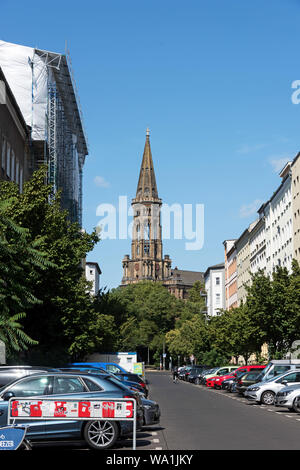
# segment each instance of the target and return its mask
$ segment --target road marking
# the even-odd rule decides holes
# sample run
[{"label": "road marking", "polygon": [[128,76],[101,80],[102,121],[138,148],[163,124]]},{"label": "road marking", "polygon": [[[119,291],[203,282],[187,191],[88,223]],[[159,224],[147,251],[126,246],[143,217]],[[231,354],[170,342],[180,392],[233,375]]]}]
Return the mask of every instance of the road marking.
[{"label": "road marking", "polygon": [[153,437],[155,435],[157,435],[157,432],[152,432]]},{"label": "road marking", "polygon": [[159,443],[159,439],[153,439],[154,444],[155,443]]}]

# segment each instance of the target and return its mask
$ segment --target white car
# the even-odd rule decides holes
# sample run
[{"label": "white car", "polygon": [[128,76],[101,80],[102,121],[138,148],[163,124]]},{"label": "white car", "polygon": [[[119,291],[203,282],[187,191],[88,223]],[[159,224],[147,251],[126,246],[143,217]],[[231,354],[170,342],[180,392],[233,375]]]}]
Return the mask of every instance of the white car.
[{"label": "white car", "polygon": [[297,412],[299,412],[299,402],[298,404],[296,398],[299,398],[300,394],[300,384],[295,384],[297,385],[293,385],[282,388],[279,392],[277,392],[274,403],[276,407],[285,407],[289,409],[289,410],[293,410]]},{"label": "white car", "polygon": [[274,404],[275,396],[283,387],[299,384],[300,387],[300,370],[290,370],[272,378],[264,382],[259,382],[252,385],[248,387],[244,393],[244,395],[247,399],[255,401],[255,402],[270,405]]}]

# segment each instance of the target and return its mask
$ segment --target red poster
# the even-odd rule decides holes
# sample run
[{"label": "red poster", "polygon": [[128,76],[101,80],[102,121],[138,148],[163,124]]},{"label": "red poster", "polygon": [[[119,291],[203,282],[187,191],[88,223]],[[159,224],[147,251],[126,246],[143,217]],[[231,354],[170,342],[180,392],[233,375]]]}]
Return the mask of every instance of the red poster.
[{"label": "red poster", "polygon": [[90,417],[90,407],[91,403],[89,402],[79,402],[78,412],[78,416],[81,417]]},{"label": "red poster", "polygon": [[41,417],[42,415],[41,404],[42,406],[42,401],[39,401],[35,404],[31,404],[30,407],[30,416],[33,417]]},{"label": "red poster", "polygon": [[16,401],[13,401],[12,404],[11,416],[16,417],[18,416],[18,403],[20,402]]},{"label": "red poster", "polygon": [[103,402],[102,409],[103,410],[102,413],[103,418],[114,418],[115,416],[115,406],[114,402]]},{"label": "red poster", "polygon": [[126,417],[128,418],[132,418],[133,416],[133,402],[126,402]]},{"label": "red poster", "polygon": [[54,417],[64,417],[68,416],[66,414],[67,409],[66,408],[66,402],[55,402],[55,403]]}]

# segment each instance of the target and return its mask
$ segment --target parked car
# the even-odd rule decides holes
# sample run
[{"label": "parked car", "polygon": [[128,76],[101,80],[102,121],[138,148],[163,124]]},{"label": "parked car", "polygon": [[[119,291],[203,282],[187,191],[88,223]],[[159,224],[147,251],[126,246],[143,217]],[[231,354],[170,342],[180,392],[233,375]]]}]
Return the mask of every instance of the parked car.
[{"label": "parked car", "polygon": [[237,366],[225,366],[217,368],[215,372],[206,374],[205,377],[205,385],[208,387],[213,387],[214,381],[212,379],[223,376],[227,374],[227,375],[237,369]]},{"label": "parked car", "polygon": [[237,378],[236,382],[235,389],[238,394],[243,395],[246,390],[249,386],[254,384],[258,381],[258,377],[260,373],[261,373],[259,369],[255,370],[257,371],[245,372],[240,376]]},{"label": "parked car", "polygon": [[0,387],[1,387],[19,378],[30,375],[35,373],[53,371],[58,371],[60,370],[55,368],[42,366],[18,365],[6,365],[4,366],[0,366]]},{"label": "parked car", "polygon": [[143,416],[143,425],[146,426],[155,425],[159,423],[161,414],[159,404],[155,401],[142,398]]},{"label": "parked car", "polygon": [[244,393],[244,395],[247,399],[255,401],[255,402],[270,405],[274,404],[276,394],[287,385],[292,385],[300,383],[300,370],[291,370],[268,380],[256,383],[248,387]]},{"label": "parked car", "polygon": [[145,395],[146,399],[147,398],[149,394],[149,390],[147,386],[146,381],[142,379],[139,375],[131,373],[114,373],[115,376],[123,380],[134,382],[141,385],[144,391]]},{"label": "parked car", "polygon": [[289,360],[285,359],[283,360],[271,360],[265,367],[260,377],[260,381],[262,382],[274,378],[279,375],[290,370],[300,370],[300,359],[293,359]]},{"label": "parked car", "polygon": [[200,385],[204,385],[206,382],[206,376],[211,375],[209,376],[214,376],[216,372],[218,369],[218,367],[214,367],[216,368],[211,368],[204,371],[203,372],[200,376],[200,380],[199,383]]},{"label": "parked car", "polygon": [[203,365],[199,366],[193,366],[193,367],[190,371],[187,378],[190,383],[198,383],[198,380],[197,380],[203,372],[203,371],[208,370],[208,367]]},{"label": "parked car", "polygon": [[179,373],[178,378],[181,380],[186,380],[187,376],[190,372],[192,368],[191,364],[190,366],[185,366],[179,370]]},{"label": "parked car", "polygon": [[130,373],[118,364],[114,363],[104,362],[78,362],[74,363],[71,363],[66,366],[80,366],[89,367],[102,368],[108,372],[117,373]]},{"label": "parked car", "polygon": [[224,380],[227,380],[231,378],[235,378],[235,375],[234,377],[233,372],[230,373],[222,376],[216,376],[211,378],[207,380],[206,386],[216,389],[221,389],[222,387],[222,382],[223,384]]},{"label": "parked car", "polygon": [[233,382],[235,382],[236,378],[236,377],[232,375],[233,376],[228,376],[230,377],[226,379],[222,382],[221,387],[222,390],[229,391],[230,387]]},{"label": "parked car", "polygon": [[236,392],[236,387],[238,379],[240,378],[246,373],[253,371],[253,372],[258,371],[257,381],[259,381],[260,374],[262,370],[263,370],[265,366],[263,365],[243,365],[245,366],[241,366],[233,372],[233,378],[227,385],[226,390],[230,393]]},{"label": "parked car", "polygon": [[92,368],[77,366],[73,366],[75,367],[65,368],[60,368],[61,371],[70,372],[75,371],[79,371],[88,373],[105,374],[105,375],[109,374],[116,378],[117,380],[121,381],[124,385],[128,386],[131,390],[141,393],[145,398],[146,396],[146,391],[142,385],[140,383],[132,381],[128,381],[122,376],[118,376],[112,373],[107,372],[103,369],[99,368]]},{"label": "parked car", "polygon": [[274,404],[274,405],[278,407],[285,407],[292,411],[300,412],[299,405],[300,387],[300,383],[297,383],[297,384],[284,387],[279,391],[277,393],[275,397]]},{"label": "parked car", "polygon": [[[44,372],[21,378],[5,386],[0,389],[0,425],[7,425],[8,407],[8,400],[13,397],[56,398],[60,401],[71,398],[76,400],[101,399],[135,398],[137,406],[137,430],[141,429],[143,425],[143,411],[139,394],[131,392],[126,386],[109,375],[92,374],[80,372]],[[124,421],[96,420],[92,421],[60,420],[26,420],[17,422],[31,424],[26,435],[32,441],[55,439],[84,439],[91,448],[99,450],[112,447],[119,438],[132,433],[133,429],[133,421]]]},{"label": "parked car", "polygon": [[71,368],[63,368],[59,370],[64,371],[71,372],[75,370],[93,374],[97,373],[106,375],[108,374],[120,381],[125,385],[131,390],[137,392],[141,394],[141,402],[143,410],[143,423],[148,426],[158,424],[160,420],[160,409],[158,403],[152,400],[148,400],[144,397],[146,392],[140,383],[132,381],[128,381],[124,379],[123,375],[119,374],[119,376],[115,374],[106,372],[104,369],[92,367],[92,368],[81,366],[74,366]]}]

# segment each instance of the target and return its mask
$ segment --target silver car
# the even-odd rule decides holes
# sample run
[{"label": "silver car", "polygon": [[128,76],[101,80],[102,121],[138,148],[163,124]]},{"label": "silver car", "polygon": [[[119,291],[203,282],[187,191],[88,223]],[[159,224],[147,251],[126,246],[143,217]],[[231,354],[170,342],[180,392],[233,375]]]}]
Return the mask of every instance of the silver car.
[{"label": "silver car", "polygon": [[297,400],[296,400],[300,395],[300,384],[296,384],[294,385],[288,386],[281,389],[276,395],[274,404],[278,407],[285,407],[292,411],[300,412],[299,408],[299,404],[297,404]]},{"label": "silver car", "polygon": [[289,385],[293,385],[300,384],[300,370],[291,370],[272,378],[266,381],[256,383],[248,387],[244,393],[244,395],[247,399],[255,401],[255,402],[270,405],[274,404],[275,396],[280,390]]}]

